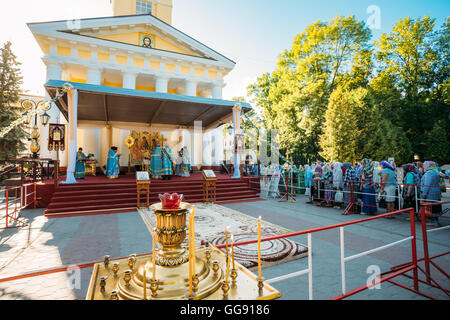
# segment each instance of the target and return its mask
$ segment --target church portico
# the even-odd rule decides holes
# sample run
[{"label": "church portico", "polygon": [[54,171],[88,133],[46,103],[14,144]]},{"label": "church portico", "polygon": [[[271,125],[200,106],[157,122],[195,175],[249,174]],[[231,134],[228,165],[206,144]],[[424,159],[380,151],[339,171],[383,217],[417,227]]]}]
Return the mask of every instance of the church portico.
[{"label": "church portico", "polygon": [[[219,166],[224,159],[222,125],[231,120],[236,112],[233,108],[236,102],[223,100],[224,77],[235,67],[235,62],[177,29],[171,25],[172,1],[148,2],[144,9],[142,1],[128,0],[114,0],[113,4],[114,16],[27,24],[43,52],[42,60],[47,65],[46,99],[50,99],[58,94],[67,82],[73,87],[72,93],[78,97],[77,106],[65,96],[57,101],[51,109],[52,121],[58,123],[66,123],[66,132],[75,132],[70,141],[66,134],[66,144],[71,147],[60,153],[60,164],[70,172],[71,162],[75,155],[73,148],[83,147],[85,152],[94,154],[99,168],[106,164],[108,150],[113,146],[120,148],[120,167],[134,167],[135,162],[129,160],[140,152],[130,149],[126,142],[129,137],[152,134],[170,147],[176,153],[184,147],[188,148],[192,167]],[[250,104],[243,104],[243,113],[251,109]],[[72,123],[73,115],[73,107],[76,111],[76,121]],[[48,137],[44,135],[44,146]],[[145,159],[140,153],[139,159]],[[49,154],[53,159],[57,156]]]},{"label": "church portico", "polygon": [[[97,166],[101,166],[105,163],[106,151],[112,146],[117,146],[121,155],[120,166],[124,167],[129,166],[129,152],[125,139],[134,132],[139,133],[151,132],[158,133],[164,137],[164,141],[172,150],[177,151],[186,146],[190,152],[192,165],[200,167],[205,166],[218,165],[223,160],[223,135],[222,128],[217,125],[238,117],[235,106],[236,102],[231,101],[147,91],[119,88],[112,88],[107,86],[75,83],[70,83],[77,94],[77,122],[72,124],[70,120],[70,100],[65,96],[57,101],[56,105],[64,116],[69,120],[69,132],[75,124],[78,139],[69,141],[69,145],[75,143],[76,147],[83,146],[86,152],[94,154],[99,162]],[[45,86],[50,97],[54,97],[67,82],[63,81],[49,80]],[[244,112],[250,110],[251,106],[243,103]],[[69,152],[74,152],[71,147]]]}]

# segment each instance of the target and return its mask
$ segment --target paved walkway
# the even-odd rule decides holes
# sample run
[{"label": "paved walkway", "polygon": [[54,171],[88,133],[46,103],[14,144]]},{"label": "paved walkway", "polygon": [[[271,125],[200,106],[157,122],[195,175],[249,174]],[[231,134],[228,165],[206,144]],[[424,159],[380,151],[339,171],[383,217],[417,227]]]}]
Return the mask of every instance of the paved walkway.
[{"label": "paved walkway", "polygon": [[[133,253],[150,252],[152,245],[151,235],[137,212],[56,219],[48,219],[43,216],[43,210],[25,210],[22,214],[29,222],[29,226],[21,229],[0,230],[0,279],[32,271],[99,260],[108,253],[111,257],[126,256]],[[301,197],[296,203],[281,203],[275,200],[232,204],[226,206],[254,217],[262,216],[264,220],[292,230],[300,230],[360,219],[361,215],[342,216],[340,209],[320,208],[306,203]],[[0,299],[85,299],[92,268],[81,269],[0,283]],[[327,299],[340,294],[341,284],[339,234],[338,230],[331,230],[314,234],[312,238],[313,256],[313,299]],[[403,214],[392,220],[382,219],[345,228],[345,238],[346,256],[354,254],[408,237],[410,225],[405,219],[407,215]],[[371,274],[367,273],[368,266],[379,267],[382,272],[387,271],[390,267],[410,260],[410,244],[408,242],[346,263],[347,290],[363,285]],[[367,290],[352,297],[352,299],[425,299],[411,292],[384,282],[379,289]],[[282,292],[282,299],[308,299],[308,276],[304,276],[275,283],[274,286]],[[268,279],[307,268],[307,258],[305,258],[262,269],[263,276]],[[429,233],[430,254],[434,254],[450,249],[449,241],[450,229]],[[436,260],[445,271],[450,272],[450,257],[446,256]],[[427,288],[425,291],[442,299],[449,299],[441,291]],[[448,288],[450,281],[436,274],[437,279]],[[307,244],[306,236],[299,236],[290,239]],[[407,278],[401,277],[397,281],[407,284],[411,284]],[[450,225],[450,219],[441,219],[443,225]],[[422,252],[420,240],[417,249]]]}]

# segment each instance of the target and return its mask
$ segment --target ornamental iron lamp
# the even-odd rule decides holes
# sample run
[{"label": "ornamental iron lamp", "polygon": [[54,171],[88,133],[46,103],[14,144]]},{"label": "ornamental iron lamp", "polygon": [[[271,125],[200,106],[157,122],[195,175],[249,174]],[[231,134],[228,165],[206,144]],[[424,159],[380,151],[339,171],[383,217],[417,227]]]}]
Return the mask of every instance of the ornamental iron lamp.
[{"label": "ornamental iron lamp", "polygon": [[31,134],[31,139],[30,150],[32,153],[32,158],[37,158],[39,157],[38,153],[40,149],[38,141],[39,137],[39,129],[37,125],[37,116],[40,111],[44,111],[44,113],[40,115],[40,119],[43,126],[47,125],[50,119],[50,115],[46,113],[52,106],[44,101],[36,102],[30,99],[26,99],[21,102],[22,107],[27,110],[21,115],[26,118],[24,122],[27,126],[31,123],[31,117],[34,112],[34,125]]}]

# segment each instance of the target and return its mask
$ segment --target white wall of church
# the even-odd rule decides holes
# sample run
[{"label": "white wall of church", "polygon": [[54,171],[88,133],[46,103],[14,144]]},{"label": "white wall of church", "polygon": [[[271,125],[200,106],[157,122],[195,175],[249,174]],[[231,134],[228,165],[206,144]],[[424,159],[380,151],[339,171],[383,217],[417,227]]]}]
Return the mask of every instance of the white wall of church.
[{"label": "white wall of church", "polygon": [[205,166],[218,166],[223,161],[224,157],[223,150],[224,152],[223,145],[223,131],[221,127],[203,133],[202,140],[203,151],[202,152],[202,164]]}]

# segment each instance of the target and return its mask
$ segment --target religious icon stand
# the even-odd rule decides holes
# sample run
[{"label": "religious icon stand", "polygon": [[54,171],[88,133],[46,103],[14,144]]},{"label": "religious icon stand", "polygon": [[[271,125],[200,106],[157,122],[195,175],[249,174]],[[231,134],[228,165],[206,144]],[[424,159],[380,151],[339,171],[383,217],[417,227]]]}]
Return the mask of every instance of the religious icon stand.
[{"label": "religious icon stand", "polygon": [[144,207],[148,208],[150,205],[149,196],[150,198],[150,180],[149,173],[146,171],[137,171],[136,174],[137,196],[137,208],[141,208],[141,194],[144,193],[146,197],[146,202]]},{"label": "religious icon stand", "polygon": [[58,185],[59,177],[59,151],[64,151],[65,149],[65,125],[63,124],[49,124],[49,128],[48,149],[50,151],[56,151],[57,160],[56,161],[56,166],[55,172],[56,170],[56,182]]},{"label": "religious icon stand", "polygon": [[212,203],[216,203],[216,183],[217,179],[213,171],[214,170],[204,170],[202,171],[203,181],[203,202],[207,203],[211,202]]}]

